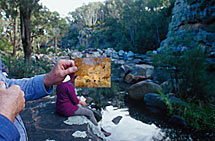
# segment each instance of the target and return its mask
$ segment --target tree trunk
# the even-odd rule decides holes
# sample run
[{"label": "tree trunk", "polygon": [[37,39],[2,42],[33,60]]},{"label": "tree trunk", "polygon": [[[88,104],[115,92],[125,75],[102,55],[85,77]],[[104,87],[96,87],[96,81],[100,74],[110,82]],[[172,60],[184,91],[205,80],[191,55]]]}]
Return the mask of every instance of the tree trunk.
[{"label": "tree trunk", "polygon": [[55,55],[57,53],[58,41],[57,36],[55,36],[54,39],[54,49]]},{"label": "tree trunk", "polygon": [[159,31],[157,23],[155,24],[156,26],[156,31],[157,37],[157,41],[160,45],[160,38]]},{"label": "tree trunk", "polygon": [[30,62],[31,54],[32,54],[31,39],[31,32],[30,28],[31,22],[31,11],[30,9],[26,9],[24,10],[20,9],[20,13],[21,29],[21,34],[22,42],[24,50],[25,60],[29,62]]},{"label": "tree trunk", "polygon": [[17,48],[17,31],[18,21],[18,17],[14,18],[14,33],[13,46],[13,54],[11,55],[16,56]]}]

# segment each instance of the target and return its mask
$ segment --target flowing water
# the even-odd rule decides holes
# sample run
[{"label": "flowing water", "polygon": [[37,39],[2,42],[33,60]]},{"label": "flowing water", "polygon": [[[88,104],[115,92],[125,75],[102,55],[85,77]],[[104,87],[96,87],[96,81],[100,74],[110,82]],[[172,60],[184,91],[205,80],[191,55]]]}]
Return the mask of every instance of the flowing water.
[{"label": "flowing water", "polygon": [[[147,141],[168,140],[166,141],[173,140],[214,140],[209,136],[205,136],[205,133],[201,134],[195,132],[191,130],[187,130],[174,127],[167,122],[169,117],[167,116],[166,112],[161,113],[157,113],[149,109],[144,106],[143,102],[139,102],[131,100],[128,96],[126,89],[128,85],[122,82],[112,82],[112,86],[110,89],[106,88],[88,88],[84,89],[84,88],[78,90],[81,94],[85,94],[85,96],[89,96],[93,98],[94,102],[92,107],[99,109],[101,109],[102,117],[100,124],[106,131],[111,132],[111,136],[107,137],[107,141]],[[115,66],[116,67],[112,67],[112,81],[119,75],[120,68]],[[112,120],[118,117],[118,123],[115,124]]]}]

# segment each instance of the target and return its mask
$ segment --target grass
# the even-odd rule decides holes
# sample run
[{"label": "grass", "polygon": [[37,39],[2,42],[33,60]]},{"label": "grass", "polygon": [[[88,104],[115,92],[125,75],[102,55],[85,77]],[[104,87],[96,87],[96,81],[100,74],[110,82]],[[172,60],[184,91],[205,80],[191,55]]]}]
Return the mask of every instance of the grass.
[{"label": "grass", "polygon": [[173,112],[178,115],[179,115],[185,119],[189,125],[195,128],[196,129],[201,130],[205,129],[214,130],[215,128],[215,109],[211,107],[204,105],[204,106],[188,102],[186,103],[175,103],[173,107]]}]

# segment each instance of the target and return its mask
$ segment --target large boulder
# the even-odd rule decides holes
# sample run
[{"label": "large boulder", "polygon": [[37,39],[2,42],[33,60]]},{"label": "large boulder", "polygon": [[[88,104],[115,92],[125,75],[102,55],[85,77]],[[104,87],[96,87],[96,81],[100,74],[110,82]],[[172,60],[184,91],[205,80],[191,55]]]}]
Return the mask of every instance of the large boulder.
[{"label": "large boulder", "polygon": [[172,117],[168,120],[169,124],[170,124],[175,127],[178,128],[182,129],[180,128],[186,128],[184,129],[188,128],[187,122],[181,117],[177,115],[172,115],[174,116],[170,116]]},{"label": "large boulder", "polygon": [[131,78],[129,77],[133,76],[133,78],[143,80],[146,78],[147,79],[151,79],[153,78],[154,68],[153,66],[145,64],[132,64],[128,65],[125,65],[121,66],[121,68],[123,71],[121,73],[124,78],[126,77],[126,75],[130,73],[130,75],[126,78]]},{"label": "large boulder", "polygon": [[158,91],[162,91],[162,89],[159,85],[152,82],[142,81],[140,82],[139,82],[130,86],[128,89],[128,94],[130,97],[131,98],[135,100],[139,100],[143,99],[145,94],[150,93],[158,93]]},{"label": "large boulder", "polygon": [[129,84],[134,84],[144,80],[149,79],[144,76],[135,76],[129,73],[130,74],[127,74],[124,78],[124,82],[128,83]]},{"label": "large boulder", "polygon": [[150,93],[146,94],[144,96],[144,102],[146,106],[152,108],[156,108],[160,110],[165,111],[167,110],[166,102],[165,102],[164,98],[162,98],[160,94]]},{"label": "large boulder", "polygon": [[130,73],[135,76],[143,76],[147,78],[153,78],[154,67],[152,65],[142,64],[135,64]]},{"label": "large boulder", "polygon": [[136,55],[131,51],[129,51],[127,55],[129,57],[127,58],[133,57]]}]

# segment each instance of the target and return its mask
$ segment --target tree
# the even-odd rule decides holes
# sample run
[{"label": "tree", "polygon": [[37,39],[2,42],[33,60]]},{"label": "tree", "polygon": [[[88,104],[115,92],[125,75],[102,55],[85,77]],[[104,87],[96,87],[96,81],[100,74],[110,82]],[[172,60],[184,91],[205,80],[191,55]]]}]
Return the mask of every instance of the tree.
[{"label": "tree", "polygon": [[18,2],[20,13],[20,19],[21,37],[24,51],[25,59],[26,60],[29,62],[30,62],[31,54],[32,54],[31,33],[31,21],[32,13],[39,10],[42,7],[38,4],[39,0],[19,0]]},{"label": "tree", "polygon": [[18,7],[17,0],[1,0],[0,3],[1,8],[3,9],[5,13],[7,18],[8,18],[10,23],[12,26],[11,32],[8,34],[10,34],[9,37],[10,35],[10,40],[12,43],[13,47],[13,51],[12,55],[15,56],[16,54],[17,48],[17,44],[18,40],[17,42],[18,25],[18,16],[19,12]]},{"label": "tree", "polygon": [[102,6],[103,4],[99,2],[93,2],[95,3],[90,3],[87,5],[85,5],[76,9],[75,12],[70,12],[70,15],[72,15],[73,21],[80,24],[84,26],[90,26],[88,27],[95,25],[98,21],[102,21],[104,17],[103,14]]}]

